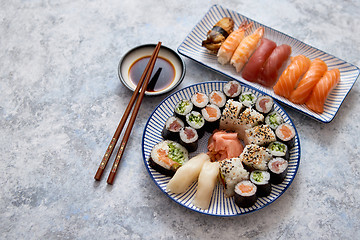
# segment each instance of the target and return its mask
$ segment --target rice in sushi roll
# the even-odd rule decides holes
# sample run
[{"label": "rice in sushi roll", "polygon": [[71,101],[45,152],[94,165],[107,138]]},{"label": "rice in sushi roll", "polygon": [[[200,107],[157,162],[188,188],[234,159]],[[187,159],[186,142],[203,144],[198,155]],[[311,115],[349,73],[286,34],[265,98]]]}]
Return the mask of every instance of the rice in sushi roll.
[{"label": "rice in sushi roll", "polygon": [[209,98],[208,97],[205,93],[198,92],[194,94],[193,94],[191,98],[191,102],[193,103],[194,109],[196,111],[201,111],[201,109],[205,107],[209,102]]},{"label": "rice in sushi roll", "polygon": [[180,137],[179,136],[180,129],[184,127],[184,123],[180,118],[173,116],[171,116],[166,120],[165,125],[161,133],[163,138],[169,140],[176,140]]},{"label": "rice in sushi roll", "polygon": [[279,184],[283,182],[286,176],[288,167],[288,163],[285,159],[278,157],[277,158],[273,158],[273,159],[269,161],[268,166],[270,174],[270,182],[274,184]]},{"label": "rice in sushi roll", "polygon": [[295,130],[293,126],[287,123],[283,123],[279,125],[275,131],[276,136],[278,139],[286,144],[290,150],[295,144],[295,134],[296,134]]},{"label": "rice in sushi roll", "polygon": [[232,99],[236,98],[240,95],[242,91],[240,83],[236,81],[230,81],[226,83],[223,88],[224,93],[228,98]]},{"label": "rice in sushi roll", "polygon": [[175,115],[181,119],[181,120],[185,121],[185,116],[193,110],[193,105],[191,101],[184,99],[182,100],[180,100],[176,105],[174,111]]},{"label": "rice in sushi roll", "polygon": [[225,95],[222,91],[214,90],[209,95],[209,103],[217,105],[221,110],[225,105],[227,100]]},{"label": "rice in sushi roll", "polygon": [[267,125],[259,125],[254,127],[250,129],[245,130],[245,132],[244,141],[246,145],[251,144],[256,144],[261,146],[266,145],[277,140],[275,134],[271,128]]},{"label": "rice in sushi roll", "polygon": [[267,164],[271,158],[271,155],[268,149],[264,147],[259,146],[255,144],[248,144],[244,149],[240,156],[240,159],[249,170],[267,170],[268,168]]},{"label": "rice in sushi roll", "polygon": [[278,113],[279,112],[273,111],[266,116],[265,120],[265,124],[269,125],[273,130],[276,130],[279,125],[285,122],[284,121],[283,117]]},{"label": "rice in sushi roll", "polygon": [[202,114],[205,120],[205,130],[208,132],[212,133],[214,130],[219,128],[219,124],[221,115],[221,112],[218,106],[213,104],[210,104],[201,110],[201,114]]},{"label": "rice in sushi roll", "polygon": [[270,112],[273,108],[274,104],[273,98],[272,98],[269,96],[263,95],[265,96],[259,96],[261,97],[257,98],[255,105],[256,110],[261,113],[266,114]]},{"label": "rice in sushi roll", "polygon": [[252,206],[256,203],[257,199],[257,195],[256,194],[257,188],[255,184],[248,180],[246,180],[239,182],[235,187],[235,198],[234,196],[235,203],[238,207],[243,208],[247,208]]},{"label": "rice in sushi roll", "polygon": [[188,125],[196,130],[197,130],[200,139],[203,136],[204,132],[205,119],[204,118],[199,112],[195,111],[192,111],[186,115],[186,121]]},{"label": "rice in sushi roll", "polygon": [[188,126],[183,128],[182,128],[179,133],[180,138],[179,143],[186,148],[189,152],[193,152],[197,150],[198,146],[198,140],[199,138],[197,132],[194,128]]},{"label": "rice in sushi roll", "polygon": [[249,92],[244,92],[240,95],[239,100],[245,107],[253,107],[255,105],[257,98],[257,97],[254,93],[247,91]]},{"label": "rice in sushi roll", "polygon": [[263,197],[268,196],[271,192],[272,189],[271,184],[269,181],[270,179],[270,173],[266,171],[254,170],[256,171],[252,171],[250,175],[250,181],[256,185],[257,187],[257,191],[256,193],[258,197]]}]

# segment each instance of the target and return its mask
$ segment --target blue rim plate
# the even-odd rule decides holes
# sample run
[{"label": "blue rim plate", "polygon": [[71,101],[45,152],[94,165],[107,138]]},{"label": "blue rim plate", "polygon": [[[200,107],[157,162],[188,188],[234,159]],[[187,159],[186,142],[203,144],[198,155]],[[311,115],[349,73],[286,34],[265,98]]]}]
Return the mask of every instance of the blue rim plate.
[{"label": "blue rim plate", "polygon": [[[331,122],[337,113],[343,101],[350,91],[357,79],[360,73],[360,69],[356,66],[342,60],[304,43],[294,38],[244,16],[236,12],[222,7],[214,4],[199,22],[192,30],[178,48],[178,52],[183,55],[217,72],[261,91],[272,97],[282,103],[299,111],[304,114],[324,123]],[[324,112],[321,114],[316,113],[307,108],[305,104],[295,104],[284,98],[275,94],[272,89],[264,87],[256,83],[249,82],[242,78],[240,74],[236,72],[234,68],[229,64],[224,66],[217,62],[217,58],[215,54],[209,53],[201,44],[202,40],[206,39],[207,32],[223,17],[231,17],[235,23],[234,29],[237,29],[241,22],[245,20],[255,23],[253,29],[263,26],[265,30],[264,37],[272,40],[278,44],[287,44],[291,46],[292,50],[292,56],[303,54],[312,60],[316,58],[320,58],[327,64],[329,69],[337,68],[340,70],[341,78],[340,82],[328,97],[324,107]]]},{"label": "blue rim plate", "polygon": [[[285,192],[292,182],[297,172],[300,162],[300,142],[299,137],[293,122],[283,108],[275,101],[274,109],[280,113],[286,122],[290,124],[294,127],[296,132],[295,141],[295,146],[291,149],[288,172],[284,182],[278,185],[273,185],[271,193],[268,197],[263,197],[258,199],[254,206],[247,208],[240,208],[235,205],[233,197],[229,198],[224,197],[222,184],[218,183],[214,190],[209,209],[203,210],[196,207],[192,204],[192,200],[196,191],[197,185],[196,181],[185,193],[179,194],[175,194],[166,192],[166,186],[170,178],[158,172],[150,167],[148,160],[152,149],[154,145],[162,140],[161,132],[167,118],[173,114],[173,110],[177,102],[183,99],[190,99],[193,94],[197,92],[201,92],[208,94],[214,90],[222,90],[226,81],[215,81],[213,82],[206,82],[192,85],[177,91],[165,98],[154,110],[146,123],[143,135],[142,144],[143,161],[148,172],[155,183],[164,194],[179,204],[194,211],[209,215],[222,216],[232,216],[241,215],[261,209],[275,201]],[[206,133],[199,142],[199,146],[197,151],[190,154],[190,158],[201,152],[207,152],[207,141],[210,134]],[[251,87],[241,84],[243,91],[252,91],[256,96],[264,95],[264,93]]]}]

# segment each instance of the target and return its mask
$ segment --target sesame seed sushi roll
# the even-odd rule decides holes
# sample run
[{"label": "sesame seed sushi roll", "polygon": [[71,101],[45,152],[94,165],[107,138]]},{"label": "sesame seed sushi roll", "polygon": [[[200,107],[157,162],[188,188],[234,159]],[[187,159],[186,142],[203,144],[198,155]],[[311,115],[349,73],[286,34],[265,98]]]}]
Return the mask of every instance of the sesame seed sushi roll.
[{"label": "sesame seed sushi roll", "polygon": [[198,92],[194,94],[193,94],[191,98],[191,102],[192,102],[194,107],[193,108],[194,111],[201,111],[201,109],[205,107],[209,102],[209,98],[208,97],[205,93]]},{"label": "sesame seed sushi roll", "polygon": [[223,90],[224,94],[226,95],[228,99],[234,99],[238,97],[241,93],[242,91],[240,83],[236,81],[229,81],[224,85]]},{"label": "sesame seed sushi roll", "polygon": [[270,182],[273,184],[279,184],[283,182],[286,176],[288,167],[288,163],[285,159],[278,157],[277,158],[273,158],[273,159],[269,161],[268,166],[270,174]]},{"label": "sesame seed sushi roll", "polygon": [[161,134],[163,138],[169,140],[173,140],[175,141],[179,139],[179,135],[180,129],[184,127],[184,122],[179,118],[174,116],[170,116],[166,121],[163,129]]},{"label": "sesame seed sushi roll", "polygon": [[296,134],[295,130],[293,126],[287,123],[283,123],[279,125],[275,131],[276,137],[281,141],[285,143],[288,147],[290,150],[295,144],[295,134]]},{"label": "sesame seed sushi roll", "polygon": [[278,112],[274,111],[270,113],[265,117],[265,124],[269,125],[273,130],[276,130],[279,125],[285,122],[283,118]]},{"label": "sesame seed sushi roll", "polygon": [[190,127],[185,127],[181,129],[179,133],[180,138],[179,143],[183,146],[189,151],[187,152],[193,152],[197,150],[198,146],[198,139],[199,139],[197,131],[194,128]]},{"label": "sesame seed sushi roll", "polygon": [[186,115],[186,122],[188,125],[196,130],[197,130],[197,132],[200,139],[204,134],[204,130],[205,120],[203,116],[199,112],[195,111],[192,111]]},{"label": "sesame seed sushi roll", "polygon": [[181,119],[181,120],[185,121],[186,117],[185,116],[193,110],[193,105],[191,101],[184,99],[182,100],[180,100],[176,105],[174,111],[175,115]]},{"label": "sesame seed sushi roll", "polygon": [[173,176],[179,167],[180,168],[188,159],[188,152],[185,147],[173,141],[169,140],[165,140],[155,145],[152,150],[150,155],[149,162],[150,167],[165,175],[169,176]]},{"label": "sesame seed sushi roll", "polygon": [[201,110],[201,114],[202,114],[205,120],[205,130],[208,132],[212,133],[214,130],[219,128],[219,125],[221,116],[221,112],[218,106],[213,104],[210,104]]},{"label": "sesame seed sushi roll", "polygon": [[253,107],[255,104],[257,99],[256,95],[251,92],[244,92],[240,95],[239,100],[245,107]]},{"label": "sesame seed sushi roll", "polygon": [[287,145],[281,142],[277,141],[270,143],[268,147],[267,147],[271,153],[272,156],[275,157],[281,157],[285,159],[285,160],[289,160],[290,154]]},{"label": "sesame seed sushi roll", "polygon": [[214,90],[209,95],[209,103],[217,105],[221,110],[225,105],[227,100],[225,95],[222,91]]},{"label": "sesame seed sushi roll", "polygon": [[253,127],[250,129],[245,130],[245,133],[244,142],[246,145],[251,144],[256,144],[262,146],[267,145],[272,142],[276,141],[276,137],[274,131],[267,125],[260,125]]},{"label": "sesame seed sushi roll", "polygon": [[272,98],[269,96],[263,95],[265,96],[261,96],[256,100],[255,107],[257,111],[264,114],[268,114],[269,112],[273,110],[274,103],[273,98]]},{"label": "sesame seed sushi roll", "polygon": [[247,208],[253,206],[257,200],[257,196],[256,194],[257,188],[255,184],[248,180],[246,180],[239,182],[235,187],[235,198],[234,196],[235,203],[238,207],[243,208]]},{"label": "sesame seed sushi roll", "polygon": [[256,195],[259,197],[264,197],[268,196],[271,192],[272,189],[271,184],[269,181],[270,179],[270,173],[266,171],[262,171],[257,170],[253,171],[252,171],[250,175],[250,181],[256,185],[257,189]]},{"label": "sesame seed sushi roll", "polygon": [[255,144],[248,144],[244,149],[240,156],[240,159],[245,166],[246,169],[250,171],[257,170],[267,170],[268,168],[268,163],[271,158],[271,154],[267,148],[259,146]]}]

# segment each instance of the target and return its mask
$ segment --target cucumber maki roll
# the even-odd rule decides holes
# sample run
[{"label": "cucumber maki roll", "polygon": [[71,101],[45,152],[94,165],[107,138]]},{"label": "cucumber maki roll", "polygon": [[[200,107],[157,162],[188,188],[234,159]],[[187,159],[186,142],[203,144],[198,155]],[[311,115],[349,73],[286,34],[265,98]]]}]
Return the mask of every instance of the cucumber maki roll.
[{"label": "cucumber maki roll", "polygon": [[257,192],[256,193],[258,197],[263,197],[268,196],[271,192],[272,189],[271,184],[269,181],[270,179],[270,173],[266,171],[262,171],[256,170],[250,173],[250,181],[255,184],[257,188]]},{"label": "cucumber maki roll", "polygon": [[162,136],[164,139],[173,140],[175,140],[174,141],[179,139],[179,135],[180,129],[182,129],[184,126],[184,122],[180,119],[178,117],[172,116],[166,120],[165,125],[162,131]]},{"label": "cucumber maki roll", "polygon": [[295,144],[295,134],[296,134],[295,130],[293,126],[287,123],[283,123],[279,125],[275,131],[276,137],[281,141],[285,143],[288,147],[290,150]]},{"label": "cucumber maki roll", "polygon": [[253,206],[257,200],[257,196],[256,194],[257,188],[255,184],[248,180],[244,180],[240,182],[235,186],[235,198],[234,196],[235,203],[238,207],[243,208],[247,208]]},{"label": "cucumber maki roll", "polygon": [[273,109],[274,103],[273,99],[269,96],[260,96],[256,101],[255,107],[258,112],[265,114],[267,114]]},{"label": "cucumber maki roll", "polygon": [[180,138],[180,144],[186,148],[189,152],[193,152],[197,150],[198,146],[198,139],[199,139],[197,131],[194,128],[190,127],[185,127],[181,129],[179,134]]},{"label": "cucumber maki roll", "polygon": [[234,99],[238,97],[241,93],[242,91],[240,83],[236,81],[230,81],[226,83],[223,88],[224,93],[228,98],[229,99]]},{"label": "cucumber maki roll", "polygon": [[175,115],[181,119],[181,120],[185,121],[185,116],[193,110],[193,105],[191,101],[184,99],[182,100],[180,100],[176,105],[174,111]]},{"label": "cucumber maki roll", "polygon": [[204,118],[201,114],[201,113],[194,111],[192,111],[186,115],[186,121],[188,125],[196,130],[197,130],[200,139],[204,134],[204,128],[205,122]]},{"label": "cucumber maki roll", "polygon": [[273,158],[273,159],[269,161],[268,166],[270,174],[270,182],[273,184],[279,184],[283,182],[286,176],[288,167],[288,163],[285,159],[278,157],[277,158]]},{"label": "cucumber maki roll", "polygon": [[267,147],[270,151],[272,156],[275,157],[281,157],[285,159],[285,160],[289,160],[290,155],[289,152],[287,145],[281,142],[277,141],[270,143],[268,147]]},{"label": "cucumber maki roll", "polygon": [[274,111],[270,113],[265,117],[265,124],[269,125],[273,130],[276,130],[279,125],[285,122],[283,118],[278,112]]},{"label": "cucumber maki roll", "polygon": [[251,92],[244,92],[240,95],[239,100],[245,107],[253,107],[255,104],[257,99],[256,95]]},{"label": "cucumber maki roll", "polygon": [[225,95],[222,91],[214,90],[209,95],[209,103],[217,105],[221,110],[225,105],[227,100]]},{"label": "cucumber maki roll", "polygon": [[188,152],[185,147],[173,141],[169,140],[164,140],[166,141],[162,141],[154,146],[151,152],[149,160],[149,166],[161,173],[168,176],[173,176],[177,169],[183,165],[188,159]]},{"label": "cucumber maki roll", "polygon": [[200,111],[209,103],[209,99],[207,95],[204,93],[198,92],[194,94],[193,94],[191,98],[191,102],[192,102],[194,107],[193,110],[196,111]]},{"label": "cucumber maki roll", "polygon": [[221,112],[218,106],[213,104],[210,104],[201,110],[201,114],[202,114],[205,120],[205,130],[208,132],[212,133],[214,130],[219,128],[219,125],[221,116]]}]

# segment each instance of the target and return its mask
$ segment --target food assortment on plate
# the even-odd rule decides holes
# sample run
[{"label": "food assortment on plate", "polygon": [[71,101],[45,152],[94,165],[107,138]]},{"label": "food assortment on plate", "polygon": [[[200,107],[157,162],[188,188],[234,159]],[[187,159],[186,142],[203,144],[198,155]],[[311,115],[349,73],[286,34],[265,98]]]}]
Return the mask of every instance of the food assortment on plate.
[{"label": "food assortment on plate", "polygon": [[[288,170],[290,157],[295,162],[296,168],[294,173],[294,162],[291,164],[292,172],[288,176],[291,181],[295,174],[297,169],[299,145],[295,144],[297,137],[296,131],[289,118],[284,119],[284,113],[270,96],[262,95],[251,89],[246,88],[236,81],[215,82],[218,87],[211,86],[211,82],[203,84],[208,87],[204,91],[198,90],[186,96],[182,94],[182,98],[175,101],[171,95],[169,98],[174,106],[165,108],[172,112],[164,119],[164,123],[156,133],[160,138],[148,148],[150,153],[146,160],[147,167],[154,178],[155,171],[164,177],[158,176],[163,185],[162,190],[175,198],[187,195],[187,203],[190,207],[203,211],[213,211],[214,205],[219,204],[216,199],[220,196],[223,201],[230,201],[235,213],[252,211],[262,207],[254,206],[274,201],[282,192],[278,188],[286,188],[290,182],[283,184]],[[147,129],[145,127],[144,140],[151,137],[146,134]]]}]

